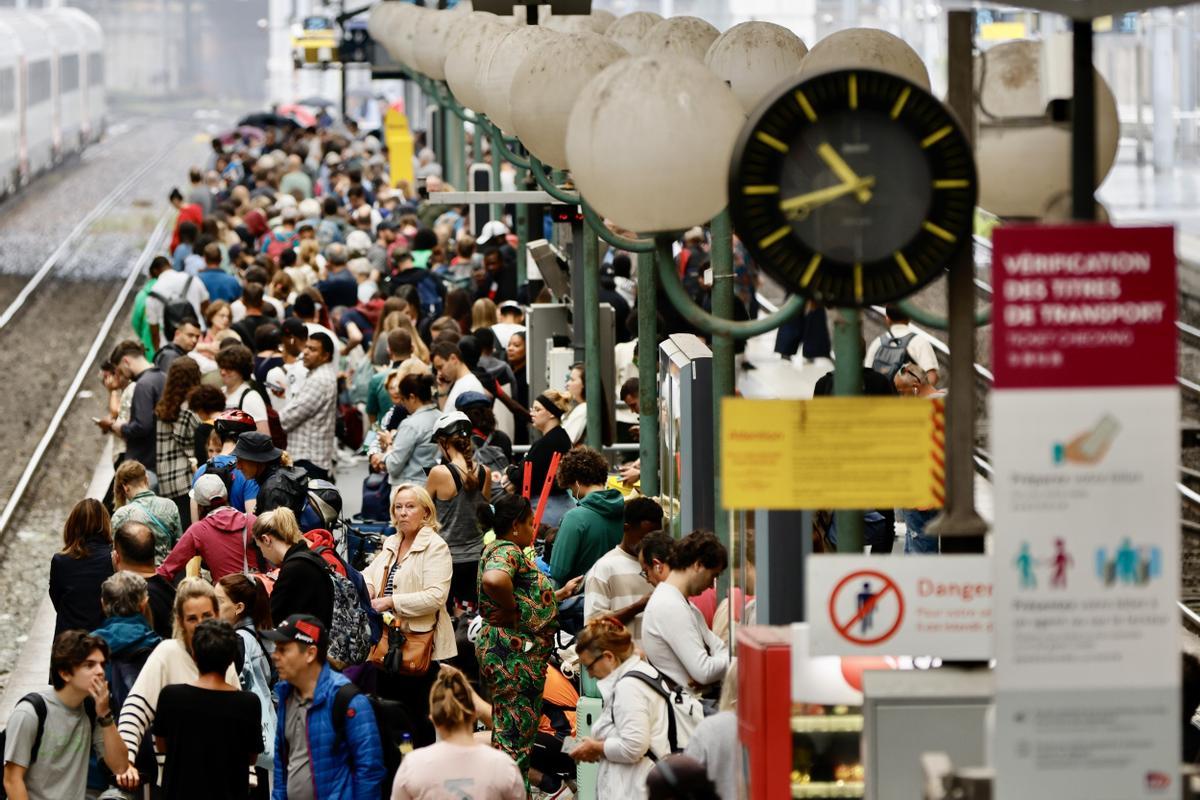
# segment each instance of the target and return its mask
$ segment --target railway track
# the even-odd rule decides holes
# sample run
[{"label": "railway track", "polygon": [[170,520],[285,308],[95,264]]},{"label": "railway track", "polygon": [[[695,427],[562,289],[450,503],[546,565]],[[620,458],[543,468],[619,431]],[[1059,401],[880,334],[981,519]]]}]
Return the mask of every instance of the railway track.
[{"label": "railway track", "polygon": [[170,215],[164,214],[159,220],[137,258],[129,268],[122,285],[101,323],[91,345],[75,372],[54,413],[0,513],[0,541],[4,538],[14,517],[19,513],[22,501],[83,383],[91,373],[102,348],[106,345],[114,325],[120,316],[140,276],[154,255],[162,250],[168,240]]},{"label": "railway track", "polygon": [[172,141],[160,152],[123,180],[85,215],[68,233],[0,314],[0,331],[4,330],[18,313],[22,310],[38,288],[56,267],[60,266],[64,258],[72,254],[72,250],[98,220],[108,213],[138,185],[145,176],[174,151],[178,141]]}]

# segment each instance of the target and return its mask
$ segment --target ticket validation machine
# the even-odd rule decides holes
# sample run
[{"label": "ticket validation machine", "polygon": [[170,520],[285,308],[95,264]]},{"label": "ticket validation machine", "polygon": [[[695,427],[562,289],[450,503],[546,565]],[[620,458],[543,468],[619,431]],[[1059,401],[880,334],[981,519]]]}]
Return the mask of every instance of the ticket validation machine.
[{"label": "ticket validation machine", "polygon": [[692,334],[673,334],[659,345],[660,410],[662,491],[676,506],[678,513],[672,514],[672,535],[679,537],[697,529],[712,530],[715,522],[716,501],[713,471],[713,398],[712,353],[702,339]]}]

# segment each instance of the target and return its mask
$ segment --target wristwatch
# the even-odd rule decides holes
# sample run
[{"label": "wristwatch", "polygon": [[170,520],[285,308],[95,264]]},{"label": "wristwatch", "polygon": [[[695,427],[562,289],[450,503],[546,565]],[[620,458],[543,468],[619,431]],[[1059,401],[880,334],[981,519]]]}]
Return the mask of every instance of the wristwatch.
[{"label": "wristwatch", "polygon": [[100,727],[104,728],[112,726],[115,722],[113,714],[110,712],[102,716],[97,717],[96,722]]}]

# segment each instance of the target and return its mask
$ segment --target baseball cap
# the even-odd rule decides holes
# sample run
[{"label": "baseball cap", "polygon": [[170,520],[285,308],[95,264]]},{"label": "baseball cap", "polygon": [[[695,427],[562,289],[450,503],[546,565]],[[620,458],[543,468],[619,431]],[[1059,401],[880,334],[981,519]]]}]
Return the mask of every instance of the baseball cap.
[{"label": "baseball cap", "polygon": [[306,645],[319,647],[325,641],[326,630],[322,621],[314,616],[305,614],[293,614],[275,628],[261,631],[262,637],[275,642],[297,642]]},{"label": "baseball cap", "polygon": [[209,507],[214,505],[214,501],[227,499],[228,492],[223,481],[218,475],[205,473],[198,478],[189,492],[189,496],[201,507]]},{"label": "baseball cap", "polygon": [[460,410],[469,407],[478,405],[491,406],[493,402],[488,396],[482,393],[473,391],[462,392],[456,400],[455,407]]},{"label": "baseball cap", "polygon": [[476,245],[484,245],[492,241],[493,238],[498,238],[502,240],[509,232],[507,226],[502,222],[494,220],[486,223],[482,229],[480,235],[476,241]]}]

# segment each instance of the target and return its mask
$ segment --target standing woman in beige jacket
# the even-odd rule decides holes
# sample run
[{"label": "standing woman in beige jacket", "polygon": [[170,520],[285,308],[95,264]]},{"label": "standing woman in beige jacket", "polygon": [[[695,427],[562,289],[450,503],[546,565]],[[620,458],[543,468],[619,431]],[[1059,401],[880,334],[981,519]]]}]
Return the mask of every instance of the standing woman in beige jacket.
[{"label": "standing woman in beige jacket", "polygon": [[395,617],[394,624],[416,632],[435,631],[429,670],[423,675],[398,675],[379,670],[378,689],[381,698],[402,702],[415,727],[414,742],[417,746],[432,744],[436,736],[429,718],[429,692],[438,673],[438,661],[453,658],[457,653],[453,626],[446,609],[453,569],[449,547],[437,532],[438,524],[434,503],[424,488],[411,484],[401,484],[391,494],[391,521],[397,532],[385,540],[380,552],[363,573],[375,610]]}]

